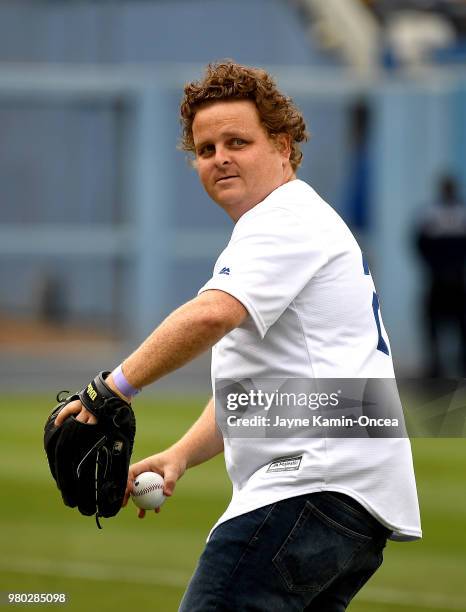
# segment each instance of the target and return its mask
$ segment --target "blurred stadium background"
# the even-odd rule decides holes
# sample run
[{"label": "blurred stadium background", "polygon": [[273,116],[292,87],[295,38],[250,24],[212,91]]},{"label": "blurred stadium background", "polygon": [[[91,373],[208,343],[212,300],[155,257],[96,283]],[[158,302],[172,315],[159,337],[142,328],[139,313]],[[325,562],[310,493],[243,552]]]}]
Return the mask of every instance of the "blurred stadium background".
[{"label": "blurred stadium background", "polygon": [[[148,606],[160,612],[174,611],[211,525],[227,503],[230,493],[221,458],[188,473],[162,514],[139,523],[128,510],[97,532],[93,522],[62,506],[47,469],[41,446],[41,426],[59,388],[77,389],[100,369],[114,367],[172,309],[193,296],[209,277],[213,263],[232,230],[228,218],[207,199],[185,157],[176,147],[179,136],[178,105],[184,82],[199,77],[206,62],[226,58],[269,69],[304,112],[312,137],[305,146],[300,178],[307,180],[338,210],[359,239],[374,273],[399,375],[416,376],[421,372],[424,354],[420,310],[426,279],[412,243],[416,221],[434,197],[440,176],[451,173],[466,194],[466,1],[456,0],[138,0],[0,0],[0,308],[0,462],[2,494],[0,592],[68,592],[70,610],[111,610],[125,606]],[[426,538],[418,544],[388,546],[385,567],[351,607],[354,612],[375,611],[466,610],[466,495],[464,485],[465,440],[413,440]],[[210,391],[208,356],[158,383],[138,401],[139,431],[135,455],[138,459],[173,442],[198,414]],[[456,339],[447,337],[445,351],[449,354]]]}]

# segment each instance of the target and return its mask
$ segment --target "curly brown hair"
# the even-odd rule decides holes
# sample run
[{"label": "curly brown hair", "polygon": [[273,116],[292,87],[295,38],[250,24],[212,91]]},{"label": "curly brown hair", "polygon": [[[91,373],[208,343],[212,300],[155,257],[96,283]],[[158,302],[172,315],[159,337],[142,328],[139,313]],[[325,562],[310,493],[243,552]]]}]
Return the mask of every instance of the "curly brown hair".
[{"label": "curly brown hair", "polygon": [[291,138],[291,147],[290,164],[295,172],[302,160],[302,153],[298,144],[308,139],[308,135],[303,117],[291,98],[286,96],[279,91],[273,79],[265,70],[241,65],[231,60],[227,60],[208,64],[203,79],[186,84],[180,107],[182,130],[180,148],[191,153],[195,152],[192,127],[197,110],[205,103],[216,101],[234,99],[245,99],[252,100],[255,104],[262,123],[268,134],[272,137],[280,133],[288,134]]}]

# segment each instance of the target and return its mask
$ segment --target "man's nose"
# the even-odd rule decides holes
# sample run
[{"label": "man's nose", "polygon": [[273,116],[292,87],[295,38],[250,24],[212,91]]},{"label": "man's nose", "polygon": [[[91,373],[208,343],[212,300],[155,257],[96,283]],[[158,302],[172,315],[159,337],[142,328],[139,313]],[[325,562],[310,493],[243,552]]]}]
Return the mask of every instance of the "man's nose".
[{"label": "man's nose", "polygon": [[217,147],[215,160],[217,165],[219,166],[223,166],[227,165],[232,162],[231,161],[231,157],[230,153],[226,148],[222,147]]}]

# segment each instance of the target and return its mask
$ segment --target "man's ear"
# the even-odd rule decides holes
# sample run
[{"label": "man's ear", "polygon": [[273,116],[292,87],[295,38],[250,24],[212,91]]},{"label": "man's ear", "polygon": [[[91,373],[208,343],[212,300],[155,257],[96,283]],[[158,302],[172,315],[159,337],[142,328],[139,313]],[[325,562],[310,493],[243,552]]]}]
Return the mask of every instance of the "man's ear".
[{"label": "man's ear", "polygon": [[278,150],[285,158],[289,160],[291,153],[291,136],[286,133],[279,133],[274,136],[275,144]]}]

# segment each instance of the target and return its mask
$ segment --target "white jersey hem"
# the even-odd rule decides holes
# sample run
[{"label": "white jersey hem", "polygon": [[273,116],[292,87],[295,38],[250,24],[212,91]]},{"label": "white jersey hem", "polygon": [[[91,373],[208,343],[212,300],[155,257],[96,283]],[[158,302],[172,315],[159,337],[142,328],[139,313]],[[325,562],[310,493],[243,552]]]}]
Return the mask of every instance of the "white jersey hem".
[{"label": "white jersey hem", "polygon": [[401,542],[405,542],[418,540],[422,538],[422,530],[412,527],[396,525],[385,519],[383,513],[377,511],[377,509],[355,491],[341,487],[335,486],[330,487],[317,487],[300,491],[295,489],[291,492],[273,495],[268,497],[264,496],[260,504],[244,504],[229,512],[231,504],[210,530],[206,540],[208,542],[213,532],[218,526],[227,521],[267,505],[276,503],[280,501],[307,494],[327,491],[330,492],[339,492],[348,495],[357,501],[375,518],[385,527],[393,532],[388,537],[389,540]]}]

